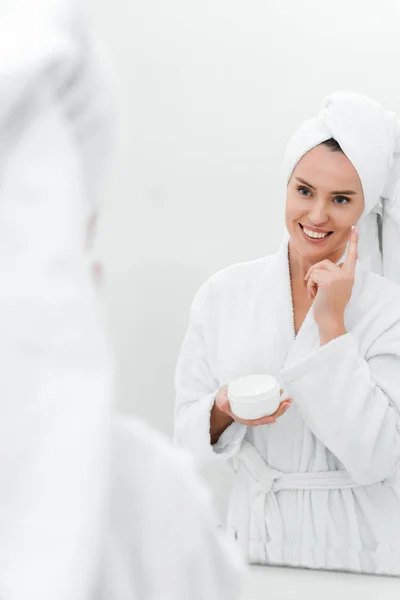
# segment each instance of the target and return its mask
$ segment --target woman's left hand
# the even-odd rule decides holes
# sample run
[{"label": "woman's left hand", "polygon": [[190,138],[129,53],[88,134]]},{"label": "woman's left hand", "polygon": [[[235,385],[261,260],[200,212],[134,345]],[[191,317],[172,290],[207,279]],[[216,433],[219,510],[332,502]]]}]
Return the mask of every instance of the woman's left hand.
[{"label": "woman's left hand", "polygon": [[348,253],[344,262],[338,265],[328,260],[324,260],[312,266],[307,273],[305,277],[309,298],[315,298],[313,306],[313,312],[315,321],[320,328],[336,326],[344,326],[344,311],[351,297],[354,281],[355,271],[358,255],[358,234],[355,228],[350,232]]}]

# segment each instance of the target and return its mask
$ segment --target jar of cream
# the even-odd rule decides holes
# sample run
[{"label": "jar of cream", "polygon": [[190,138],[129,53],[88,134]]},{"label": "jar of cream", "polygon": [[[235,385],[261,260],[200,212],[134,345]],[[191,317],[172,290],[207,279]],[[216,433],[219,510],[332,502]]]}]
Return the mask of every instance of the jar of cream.
[{"label": "jar of cream", "polygon": [[281,401],[280,386],[278,382],[274,377],[267,375],[248,375],[235,380],[229,384],[227,392],[232,413],[238,417],[244,419],[253,420],[272,415],[278,408]]}]

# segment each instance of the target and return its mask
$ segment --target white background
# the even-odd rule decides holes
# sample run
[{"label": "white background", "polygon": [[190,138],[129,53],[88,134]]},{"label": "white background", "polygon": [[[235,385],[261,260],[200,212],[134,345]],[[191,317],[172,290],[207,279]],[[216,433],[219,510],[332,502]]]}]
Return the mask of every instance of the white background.
[{"label": "white background", "polygon": [[[119,409],[142,416],[170,437],[173,429],[174,369],[188,320],[188,311],[195,292],[210,274],[232,263],[255,259],[276,250],[283,232],[284,190],[279,170],[285,142],[301,121],[315,115],[325,95],[340,88],[366,94],[400,114],[400,10],[396,8],[396,0],[336,0],[332,2],[309,0],[89,0],[89,10],[95,27],[108,47],[120,85],[121,106],[123,113],[123,147],[114,184],[101,219],[95,254],[104,261],[111,332],[119,369]],[[225,511],[231,476],[222,466],[208,469],[206,474],[215,491],[221,514]]]}]

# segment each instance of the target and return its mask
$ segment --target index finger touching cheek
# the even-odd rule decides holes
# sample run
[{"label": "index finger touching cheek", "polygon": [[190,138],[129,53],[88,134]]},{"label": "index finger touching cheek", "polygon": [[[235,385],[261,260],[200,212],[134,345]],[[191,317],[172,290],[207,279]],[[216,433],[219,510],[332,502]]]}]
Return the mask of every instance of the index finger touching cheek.
[{"label": "index finger touching cheek", "polygon": [[348,271],[354,271],[357,263],[358,257],[358,229],[353,225],[350,236],[349,243],[348,252],[345,260],[343,266],[344,269]]}]

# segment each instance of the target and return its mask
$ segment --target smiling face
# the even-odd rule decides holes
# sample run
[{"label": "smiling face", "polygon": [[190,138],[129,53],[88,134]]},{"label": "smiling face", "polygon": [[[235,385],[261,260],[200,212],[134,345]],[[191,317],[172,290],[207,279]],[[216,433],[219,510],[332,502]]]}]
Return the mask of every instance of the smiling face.
[{"label": "smiling face", "polygon": [[305,154],[296,165],[287,188],[285,219],[290,238],[290,250],[307,263],[314,264],[325,259],[335,262],[340,259],[345,250],[351,228],[362,215],[364,208],[364,198],[361,181],[353,165],[342,151],[333,151],[322,143]]}]

